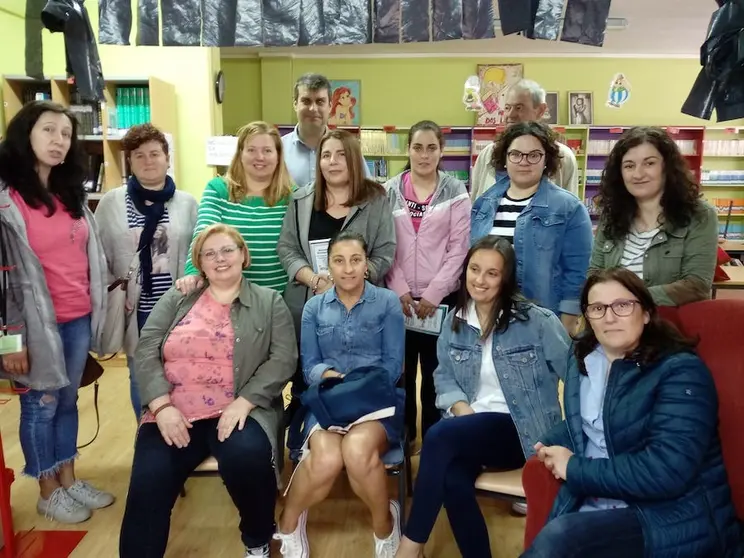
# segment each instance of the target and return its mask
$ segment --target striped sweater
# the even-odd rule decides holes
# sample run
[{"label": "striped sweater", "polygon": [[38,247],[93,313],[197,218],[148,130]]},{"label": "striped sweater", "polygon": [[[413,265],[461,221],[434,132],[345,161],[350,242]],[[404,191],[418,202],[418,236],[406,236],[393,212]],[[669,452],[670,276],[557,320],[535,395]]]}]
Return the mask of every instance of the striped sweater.
[{"label": "striped sweater", "polygon": [[[211,224],[222,223],[236,228],[247,244],[251,255],[251,265],[244,273],[245,277],[255,284],[270,288],[282,293],[287,285],[288,277],[281,264],[276,251],[276,247],[287,206],[287,201],[283,200],[273,207],[267,206],[261,197],[251,196],[238,203],[229,201],[227,184],[221,176],[208,182],[199,205],[196,225],[194,231],[194,238],[205,228]],[[186,275],[198,274],[190,259],[186,267]]]}]

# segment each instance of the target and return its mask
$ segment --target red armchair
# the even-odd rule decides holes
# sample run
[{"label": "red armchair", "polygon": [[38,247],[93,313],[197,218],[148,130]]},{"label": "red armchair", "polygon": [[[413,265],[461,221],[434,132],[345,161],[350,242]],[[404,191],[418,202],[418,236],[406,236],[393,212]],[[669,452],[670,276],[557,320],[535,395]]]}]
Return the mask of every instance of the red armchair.
[{"label": "red armchair", "polygon": [[[741,430],[744,422],[744,344],[741,339],[744,328],[744,300],[726,300],[701,301],[678,308],[664,307],[660,309],[662,316],[674,323],[688,336],[699,339],[698,352],[713,374],[719,398],[719,433],[722,441],[723,455],[737,515],[740,520],[744,520],[744,448],[741,444]],[[526,549],[545,524],[560,485],[536,458],[531,458],[523,469],[522,481],[528,505],[524,544]]]}]

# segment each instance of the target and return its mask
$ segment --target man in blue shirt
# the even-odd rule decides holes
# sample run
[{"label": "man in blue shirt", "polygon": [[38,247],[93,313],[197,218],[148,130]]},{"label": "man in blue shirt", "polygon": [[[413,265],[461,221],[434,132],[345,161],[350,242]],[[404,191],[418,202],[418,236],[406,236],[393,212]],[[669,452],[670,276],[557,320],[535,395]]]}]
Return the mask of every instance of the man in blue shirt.
[{"label": "man in blue shirt", "polygon": [[[293,182],[299,187],[315,181],[317,147],[326,131],[331,108],[330,104],[331,84],[325,76],[318,74],[304,74],[296,82],[294,86],[294,97],[293,106],[297,116],[298,123],[293,131],[282,137],[285,162]],[[366,175],[370,177],[370,172],[365,160],[364,167]]]}]

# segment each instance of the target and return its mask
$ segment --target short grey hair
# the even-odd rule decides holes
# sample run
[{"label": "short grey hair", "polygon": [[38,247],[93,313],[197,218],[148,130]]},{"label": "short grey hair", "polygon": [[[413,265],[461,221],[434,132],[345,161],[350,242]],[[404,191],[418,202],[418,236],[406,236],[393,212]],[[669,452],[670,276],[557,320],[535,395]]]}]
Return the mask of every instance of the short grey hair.
[{"label": "short grey hair", "polygon": [[529,93],[535,107],[536,107],[546,102],[546,92],[537,82],[527,79],[522,79],[511,87],[516,91]]},{"label": "short grey hair", "polygon": [[314,92],[326,89],[330,98],[331,90],[331,85],[329,80],[323,75],[314,73],[306,73],[299,77],[295,83],[294,88],[293,100],[298,101],[299,87],[305,87],[310,91]]}]

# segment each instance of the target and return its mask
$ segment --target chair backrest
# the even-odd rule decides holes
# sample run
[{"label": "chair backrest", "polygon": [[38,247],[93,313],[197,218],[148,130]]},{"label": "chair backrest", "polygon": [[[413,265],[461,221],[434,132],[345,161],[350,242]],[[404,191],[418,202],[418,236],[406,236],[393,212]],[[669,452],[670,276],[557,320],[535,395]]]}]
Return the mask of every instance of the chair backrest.
[{"label": "chair backrest", "polygon": [[719,434],[721,439],[724,459],[737,516],[744,521],[744,447],[742,435],[744,422],[744,300],[721,299],[702,301],[675,308],[661,308],[661,315],[674,323],[688,336],[699,339],[697,351],[712,373],[719,397]]}]

